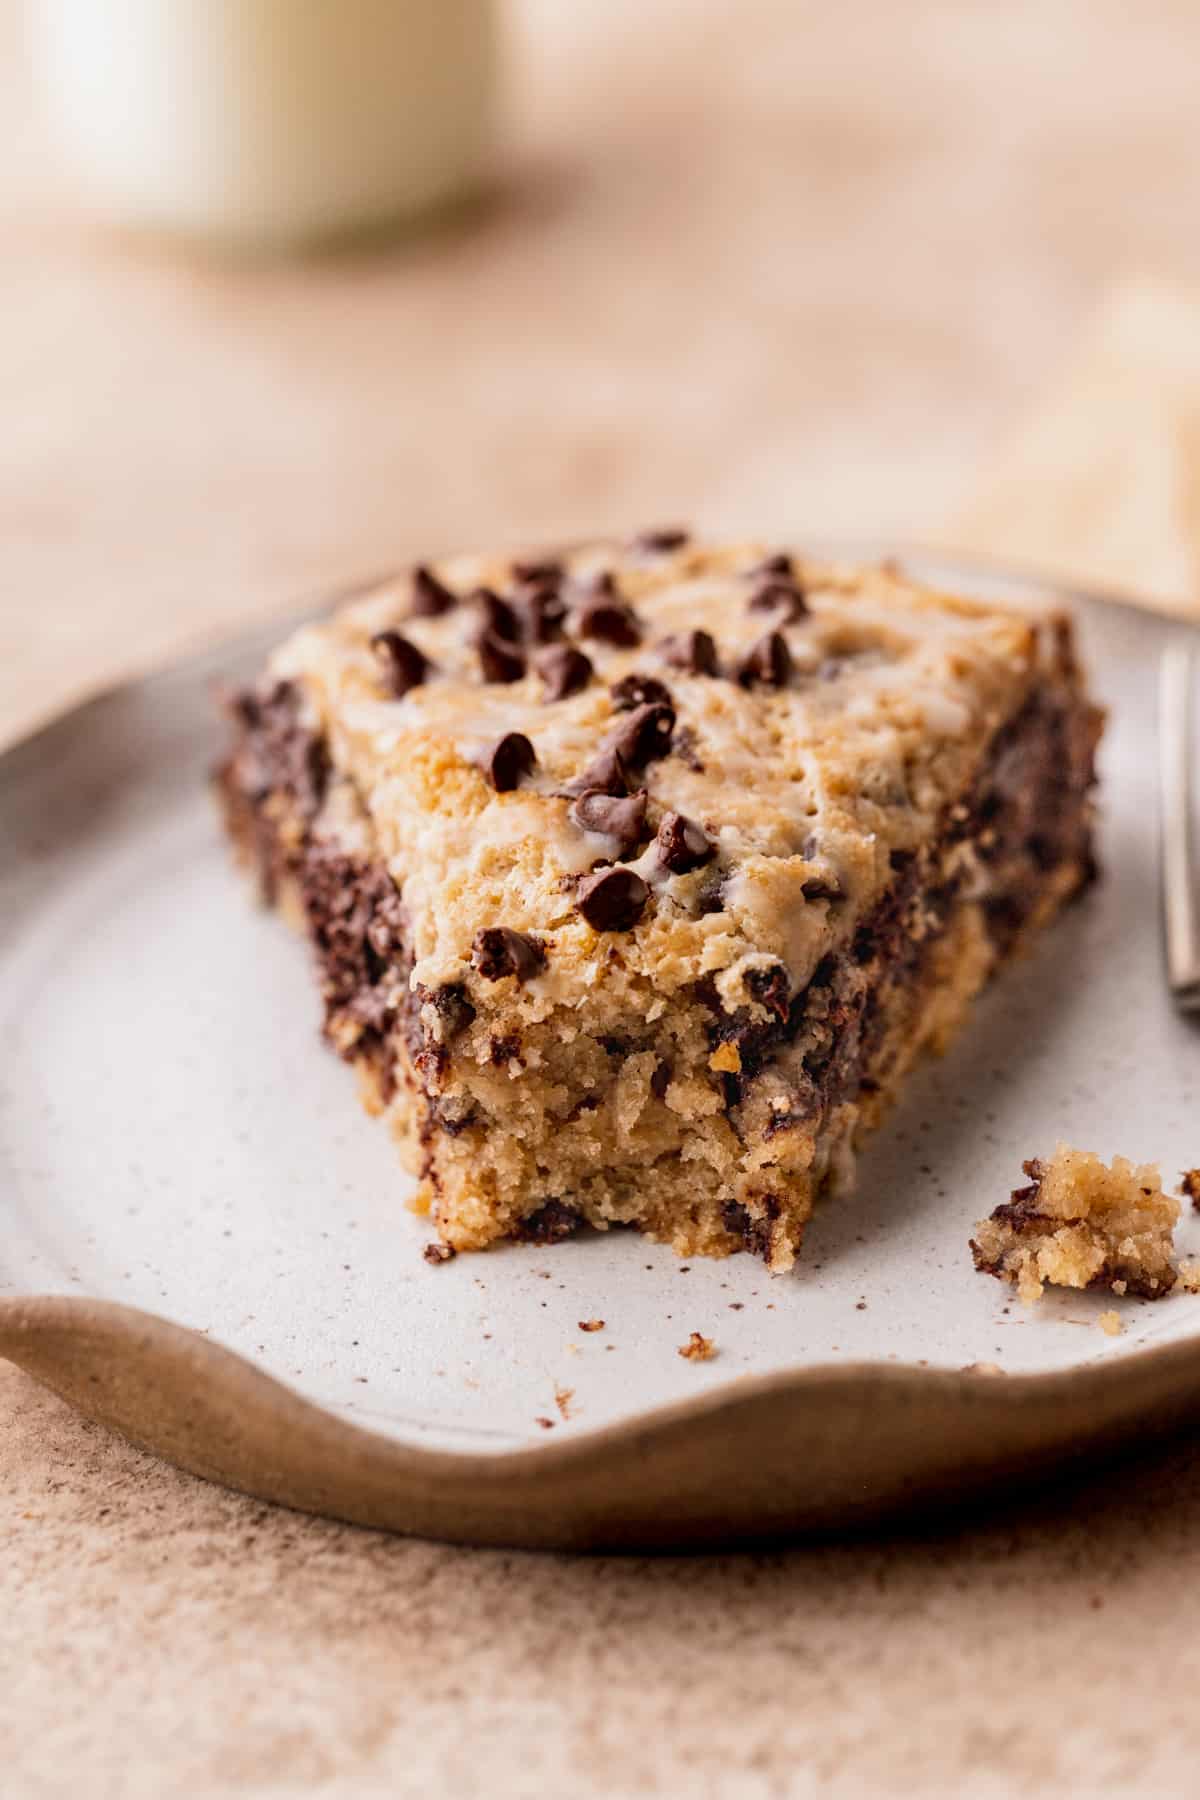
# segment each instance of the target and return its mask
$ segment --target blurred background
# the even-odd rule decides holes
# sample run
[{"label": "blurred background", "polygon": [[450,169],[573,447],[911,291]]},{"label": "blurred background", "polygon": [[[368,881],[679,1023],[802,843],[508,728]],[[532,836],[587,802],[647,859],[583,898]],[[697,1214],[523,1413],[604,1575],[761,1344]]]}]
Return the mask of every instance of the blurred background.
[{"label": "blurred background", "polygon": [[[4,427],[0,437],[0,736],[9,737],[82,689],[414,554],[680,520],[791,533],[962,537],[998,459],[1069,367],[1107,295],[1140,275],[1187,283],[1200,259],[1200,10],[1182,0],[847,0],[837,7],[775,0],[497,0],[495,64],[481,0],[0,0],[0,374]],[[1122,494],[1158,460],[1110,419],[1075,435],[1108,442]],[[1171,509],[1179,477],[1171,452],[1142,500]],[[1103,522],[1120,501],[1100,486],[1090,516]]]},{"label": "blurred background", "polygon": [[[335,0],[0,0],[0,743],[89,690],[417,555],[681,522],[796,539],[838,534],[931,541],[1028,563],[1186,610],[1200,586],[1200,0]],[[38,1794],[318,1793],[375,1792],[576,1792],[629,1775],[631,1792],[718,1791],[745,1794],[1189,1792],[1195,1640],[1181,1614],[1200,1539],[1200,1464],[1194,1443],[1020,1511],[885,1542],[658,1564],[511,1557],[366,1535],[265,1508],[151,1462],[0,1364],[0,1658],[10,1705],[6,1763],[48,1771]],[[80,1056],[104,1054],[85,1005]]]}]

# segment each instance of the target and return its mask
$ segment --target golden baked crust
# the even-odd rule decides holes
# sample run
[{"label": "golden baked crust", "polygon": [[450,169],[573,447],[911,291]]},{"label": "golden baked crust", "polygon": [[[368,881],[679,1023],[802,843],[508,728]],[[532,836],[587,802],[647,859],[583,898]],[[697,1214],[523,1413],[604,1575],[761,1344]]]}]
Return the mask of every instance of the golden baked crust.
[{"label": "golden baked crust", "polygon": [[[806,897],[805,888],[835,872],[842,889],[841,926],[865,911],[890,879],[889,853],[918,846],[966,784],[985,744],[1030,692],[1045,649],[1034,620],[922,590],[883,569],[826,569],[795,561],[808,615],[783,630],[796,674],[783,689],[681,671],[664,658],[661,639],[707,629],[726,670],[737,667],[782,615],[749,603],[768,582],[742,573],[765,562],[762,546],[746,545],[638,557],[605,545],[578,551],[564,563],[584,594],[590,577],[612,573],[643,627],[642,643],[627,647],[589,635],[576,638],[595,670],[584,690],[548,704],[531,654],[525,676],[513,683],[483,682],[478,654],[479,610],[469,602],[435,617],[411,617],[406,579],[342,608],[330,621],[302,630],[271,659],[271,676],[299,683],[338,772],[348,776],[366,808],[377,851],[402,878],[414,932],[415,980],[430,987],[467,977],[474,933],[500,920],[514,929],[555,935],[555,951],[529,1003],[536,1010],[594,980],[609,948],[564,899],[564,883],[589,869],[601,849],[570,823],[566,786],[587,767],[619,719],[609,695],[620,679],[643,671],[663,681],[696,744],[694,757],[673,755],[652,766],[655,806],[712,823],[737,882],[718,915],[690,904],[712,879],[699,870],[664,883],[670,906],[656,906],[622,942],[630,971],[651,971],[657,992],[732,969],[747,955],[780,957],[801,986],[830,943],[831,903]],[[371,638],[398,625],[437,672],[396,701]],[[508,731],[530,736],[538,769],[514,791],[495,793],[478,760]],[[513,593],[511,563],[475,556],[440,564],[436,574],[456,594]]]},{"label": "golden baked crust", "polygon": [[776,1269],[789,1266],[817,1193],[848,1172],[854,1136],[878,1117],[918,1050],[943,1043],[993,966],[1088,879],[1092,754],[1101,722],[1083,692],[1066,623],[926,591],[885,568],[827,567],[755,542],[708,546],[660,533],[630,545],[596,544],[538,565],[474,556],[411,572],[294,635],[237,710],[242,737],[221,776],[231,827],[272,890],[305,917],[321,958],[331,1041],[364,1070],[369,1105],[389,1110],[443,1241],[463,1251],[512,1234],[554,1239],[578,1223],[632,1223],[688,1253],[753,1247]]}]

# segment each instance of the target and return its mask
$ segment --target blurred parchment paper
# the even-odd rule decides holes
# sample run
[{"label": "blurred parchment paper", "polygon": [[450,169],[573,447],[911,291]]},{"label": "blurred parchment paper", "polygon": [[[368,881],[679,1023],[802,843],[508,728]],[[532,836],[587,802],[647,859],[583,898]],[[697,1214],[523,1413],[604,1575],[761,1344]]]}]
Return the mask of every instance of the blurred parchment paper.
[{"label": "blurred parchment paper", "polygon": [[1121,285],[1095,318],[1065,375],[972,502],[938,537],[945,546],[1028,566],[1065,580],[1200,620],[1200,297],[1146,279]]}]

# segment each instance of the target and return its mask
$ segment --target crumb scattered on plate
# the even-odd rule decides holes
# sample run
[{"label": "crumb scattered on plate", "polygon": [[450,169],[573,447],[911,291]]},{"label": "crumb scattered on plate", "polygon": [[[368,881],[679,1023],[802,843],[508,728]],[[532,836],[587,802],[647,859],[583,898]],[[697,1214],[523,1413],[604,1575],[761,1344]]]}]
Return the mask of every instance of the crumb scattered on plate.
[{"label": "crumb scattered on plate", "polygon": [[596,1318],[587,1320],[581,1320],[577,1322],[579,1330],[586,1333],[593,1333],[601,1331],[604,1327],[605,1323],[603,1319]]},{"label": "crumb scattered on plate", "polygon": [[1060,1145],[1049,1160],[1029,1159],[1023,1166],[1031,1181],[978,1225],[971,1246],[977,1270],[1014,1283],[1024,1302],[1040,1300],[1046,1285],[1074,1288],[1105,1287],[1147,1299],[1160,1299],[1173,1289],[1180,1275],[1174,1260],[1173,1233],[1181,1212],[1179,1201],[1163,1193],[1159,1168],[1151,1164],[1136,1166],[1121,1156],[1107,1166],[1093,1153]]},{"label": "crumb scattered on plate", "polygon": [[447,1244],[435,1241],[430,1241],[424,1246],[422,1254],[425,1261],[431,1265],[443,1264],[453,1259],[456,1253],[453,1247]]},{"label": "crumb scattered on plate", "polygon": [[571,1419],[570,1404],[574,1396],[574,1389],[555,1386],[555,1402],[561,1417],[565,1421]]},{"label": "crumb scattered on plate", "polygon": [[1194,1210],[1200,1211],[1200,1168],[1193,1168],[1183,1171],[1180,1180],[1180,1192],[1191,1201]]},{"label": "crumb scattered on plate", "polygon": [[701,1361],[711,1360],[717,1353],[714,1341],[697,1331],[692,1331],[686,1344],[677,1347],[679,1356],[688,1360]]},{"label": "crumb scattered on plate", "polygon": [[1098,1318],[1098,1323],[1100,1327],[1107,1335],[1114,1336],[1120,1335],[1123,1329],[1123,1324],[1119,1313],[1115,1310],[1108,1310],[1101,1313]]}]

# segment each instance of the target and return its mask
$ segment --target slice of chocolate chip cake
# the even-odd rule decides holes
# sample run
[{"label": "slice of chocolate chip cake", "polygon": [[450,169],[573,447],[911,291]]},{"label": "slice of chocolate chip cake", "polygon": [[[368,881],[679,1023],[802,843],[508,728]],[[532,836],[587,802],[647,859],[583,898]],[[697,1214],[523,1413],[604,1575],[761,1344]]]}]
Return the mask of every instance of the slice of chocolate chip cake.
[{"label": "slice of chocolate chip cake", "polygon": [[317,954],[329,1041],[362,1072],[368,1107],[389,1113],[444,1245],[466,1251],[512,1236],[549,1242],[578,1225],[630,1224],[688,1254],[751,1248],[777,1271],[791,1265],[816,1197],[849,1173],[855,1142],[879,1117],[920,1049],[942,1046],[991,970],[1089,879],[1092,760],[1102,721],[1083,690],[1068,623],[924,591],[888,569],[829,567],[756,544],[709,546],[666,532],[535,562],[475,556],[415,570],[298,633],[275,654],[259,686],[234,701],[238,739],[218,778],[232,835],[260,875],[264,894],[302,919]]}]

